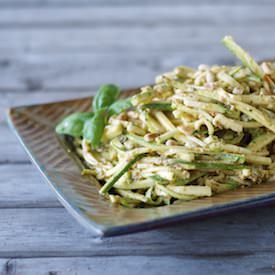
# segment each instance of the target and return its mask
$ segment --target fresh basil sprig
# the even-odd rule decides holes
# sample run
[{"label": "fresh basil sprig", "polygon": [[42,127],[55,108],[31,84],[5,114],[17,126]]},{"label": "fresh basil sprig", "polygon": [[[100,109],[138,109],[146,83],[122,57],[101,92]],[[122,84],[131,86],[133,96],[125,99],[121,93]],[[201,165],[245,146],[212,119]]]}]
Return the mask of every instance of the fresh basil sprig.
[{"label": "fresh basil sprig", "polygon": [[102,85],[99,89],[93,100],[92,107],[95,112],[103,108],[109,107],[111,104],[115,102],[118,97],[120,93],[120,89],[116,85],[110,84],[105,84],[107,85]]},{"label": "fresh basil sprig", "polygon": [[94,117],[85,123],[83,133],[84,138],[90,141],[93,148],[96,149],[100,144],[103,135],[106,122],[109,117],[115,114],[118,114],[132,107],[130,99],[116,100],[120,93],[120,89],[116,86],[112,84],[108,84],[100,87],[100,88],[95,97],[93,101],[93,109],[95,113]]},{"label": "fresh basil sprig", "polygon": [[124,111],[133,107],[132,103],[130,98],[126,98],[128,99],[124,99],[118,100],[112,104],[109,108],[109,113],[108,111],[109,116],[111,116],[115,114],[119,114]]},{"label": "fresh basil sprig", "polygon": [[99,147],[104,131],[105,126],[107,117],[107,112],[106,107],[105,109],[101,109],[97,111],[91,119],[85,121],[83,132],[83,138],[91,142],[91,145],[93,149],[95,149]]},{"label": "fresh basil sprig", "polygon": [[120,93],[120,88],[115,85],[111,84],[107,84],[101,86],[98,91],[93,100],[92,107],[95,113],[93,117],[85,122],[83,132],[83,138],[91,142],[91,146],[95,149],[99,147],[101,142],[102,137],[104,132],[105,125],[108,117],[108,108],[115,102],[118,97]]},{"label": "fresh basil sprig", "polygon": [[94,112],[76,113],[70,115],[61,121],[56,127],[56,132],[59,134],[64,134],[69,135],[75,137],[79,137],[83,136],[83,138],[91,142],[92,148],[95,149],[99,147],[100,145],[107,119],[114,114],[118,114],[132,107],[130,98],[126,99],[118,100],[117,99],[120,93],[120,89],[115,85],[111,84],[107,84],[101,86],[98,91],[93,100],[92,107]]},{"label": "fresh basil sprig", "polygon": [[84,124],[86,120],[92,118],[94,114],[92,113],[94,112],[86,112],[80,113],[82,112],[78,112],[70,115],[63,119],[56,127],[56,132],[59,134],[66,134],[74,137],[78,137],[82,136],[82,132]]}]

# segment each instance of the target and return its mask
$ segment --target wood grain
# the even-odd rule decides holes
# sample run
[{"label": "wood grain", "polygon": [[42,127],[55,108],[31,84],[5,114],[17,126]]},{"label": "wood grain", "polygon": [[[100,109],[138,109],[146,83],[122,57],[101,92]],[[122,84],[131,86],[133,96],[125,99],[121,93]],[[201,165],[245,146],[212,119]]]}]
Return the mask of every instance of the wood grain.
[{"label": "wood grain", "polygon": [[[132,55],[140,53],[147,54],[154,52],[160,58],[166,57],[164,55],[174,53],[179,55],[184,53],[199,52],[204,49],[210,52],[210,56],[215,59],[215,50],[220,55],[228,52],[222,45],[220,41],[225,35],[230,34],[234,36],[243,46],[256,54],[259,50],[262,55],[265,50],[270,50],[274,41],[274,36],[270,35],[273,29],[272,25],[261,25],[252,23],[252,19],[246,26],[209,26],[195,26],[191,27],[184,24],[175,26],[155,26],[151,27],[139,25],[134,27],[120,26],[103,26],[99,28],[94,27],[70,28],[28,28],[23,31],[19,29],[0,29],[0,36],[3,40],[0,46],[1,51],[0,54],[1,60],[10,57],[11,53],[16,58],[26,55],[26,57],[34,55],[51,53],[55,56],[64,53],[93,54],[115,53],[118,55],[123,53]],[[0,65],[9,67],[9,64],[2,61]],[[261,37],[254,34],[258,32],[262,32]],[[243,37],[243,33],[247,33],[247,37]],[[91,40],[86,38],[91,36]],[[33,61],[38,60],[33,57]]]},{"label": "wood grain", "polygon": [[233,214],[185,224],[153,231],[120,237],[101,239],[94,237],[80,226],[63,208],[19,209],[1,209],[0,214],[1,228],[0,243],[0,257],[57,257],[102,256],[115,256],[141,255],[156,256],[179,255],[187,257],[217,257],[222,256],[231,257],[255,255],[259,253],[275,253],[274,243],[275,239],[273,219],[275,207],[258,209],[244,213]]},{"label": "wood grain", "polygon": [[[201,63],[231,64],[235,62],[235,58],[218,42],[226,34],[232,34],[258,59],[268,58],[274,55],[273,46],[275,42],[272,32],[275,19],[272,7],[258,6],[255,14],[255,6],[244,4],[239,6],[224,5],[213,7],[208,5],[190,6],[161,6],[157,8],[153,5],[146,7],[116,6],[84,8],[62,8],[62,13],[56,8],[42,8],[8,9],[0,10],[0,36],[1,40],[0,51],[0,91],[29,90],[79,89],[81,90],[97,86],[105,82],[114,82],[127,87],[150,83],[156,74],[169,70],[180,64],[195,66]],[[118,39],[124,37],[128,39]]]},{"label": "wood grain", "polygon": [[[51,54],[37,55],[33,54],[25,55],[15,55],[9,58],[3,56],[3,66],[0,65],[0,71],[1,75],[0,82],[0,91],[29,90],[29,91],[40,90],[49,90],[71,89],[78,90],[89,89],[97,87],[103,83],[116,83],[122,87],[135,87],[153,82],[156,75],[170,70],[179,65],[184,64],[191,66],[196,66],[201,63],[214,64],[234,64],[236,60],[228,52],[223,49],[216,53],[209,51],[206,56],[201,49],[201,52],[191,51],[186,51],[182,54],[175,52],[168,53],[160,58],[158,53],[154,52],[145,54],[141,52],[137,53],[131,53],[126,55],[92,53],[88,54],[83,53],[65,54]],[[257,59],[262,59],[273,55],[273,49],[267,49],[263,52],[260,51],[255,55]]]},{"label": "wood grain", "polygon": [[[167,1],[163,0],[139,0],[138,2],[134,0],[81,0],[76,1],[72,0],[0,0],[0,6],[7,8],[8,7],[24,8],[26,7],[46,7],[51,6],[56,7],[77,6],[75,7],[82,6],[111,6],[113,5],[132,6],[143,5],[141,6],[154,5],[167,5]],[[183,0],[170,0],[168,5],[180,5],[184,4],[189,6],[195,6],[199,4],[205,4],[217,6],[219,5],[228,4],[228,0],[197,0],[193,1]],[[241,1],[235,0],[231,0],[232,5],[239,5],[241,4],[261,6],[262,5],[270,5],[274,4],[274,0],[264,0],[260,1],[256,0],[245,0]]]},{"label": "wood grain", "polygon": [[25,164],[4,164],[0,165],[0,170],[1,178],[0,187],[1,193],[0,208],[30,208],[34,207],[38,208],[51,207],[61,207],[55,196],[52,192],[35,167],[30,164]]},{"label": "wood grain", "polygon": [[[147,274],[170,275],[181,274],[185,275],[194,274],[201,274],[201,270],[205,274],[224,274],[229,270],[234,270],[234,274],[238,275],[271,273],[274,272],[274,254],[260,253],[255,255],[243,256],[220,256],[216,258],[204,256],[199,257],[171,256],[135,256],[101,257],[55,258],[16,259],[1,259],[0,264],[5,275],[19,274],[22,275],[42,275],[47,274],[52,275],[56,274],[61,275],[83,275],[103,273],[105,275],[112,275],[117,274],[124,275],[128,275],[130,269],[132,275],[144,274],[145,269]],[[236,270],[236,265],[239,268]]]},{"label": "wood grain", "polygon": [[49,7],[44,8],[5,9],[0,12],[0,27],[11,28],[27,28],[61,27],[80,28],[78,27],[125,26],[130,27],[143,25],[148,27],[159,26],[165,26],[167,27],[184,25],[184,27],[195,28],[199,26],[204,27],[216,27],[217,23],[221,27],[245,27],[250,28],[249,24],[253,21],[253,25],[258,26],[266,27],[266,23],[272,24],[275,21],[273,8],[267,9],[265,5],[257,6],[257,13],[255,13],[255,6],[241,4],[235,7],[231,4],[216,6],[213,10],[213,5],[180,5],[174,6],[170,5],[160,6],[157,9],[155,5],[148,5],[145,10],[143,6],[119,6],[115,5],[106,7],[64,7],[61,14],[59,9]]}]

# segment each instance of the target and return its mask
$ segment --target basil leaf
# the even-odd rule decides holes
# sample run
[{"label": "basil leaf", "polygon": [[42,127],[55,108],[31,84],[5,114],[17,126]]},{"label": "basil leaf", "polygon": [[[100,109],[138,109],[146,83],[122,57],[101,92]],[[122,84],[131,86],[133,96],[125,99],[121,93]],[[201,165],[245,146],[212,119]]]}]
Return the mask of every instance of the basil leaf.
[{"label": "basil leaf", "polygon": [[94,111],[97,111],[103,108],[109,107],[111,104],[115,102],[120,93],[120,89],[116,85],[110,84],[105,84],[107,85],[102,85],[99,89],[93,100],[92,106]]},{"label": "basil leaf", "polygon": [[56,127],[56,132],[59,134],[66,134],[74,137],[78,137],[82,136],[82,132],[84,124],[85,121],[93,116],[93,113],[91,112],[82,112],[84,113],[79,112],[78,113],[74,113],[64,118]]},{"label": "basil leaf", "polygon": [[128,99],[122,99],[115,102],[109,107],[109,116],[111,116],[115,114],[119,114],[124,111],[134,106],[132,104],[130,98],[126,98]]},{"label": "basil leaf", "polygon": [[97,111],[91,119],[85,121],[83,132],[83,136],[86,140],[90,141],[93,149],[94,149],[98,148],[101,142],[101,139],[103,135],[106,121],[106,110],[104,109],[100,109],[102,110]]}]

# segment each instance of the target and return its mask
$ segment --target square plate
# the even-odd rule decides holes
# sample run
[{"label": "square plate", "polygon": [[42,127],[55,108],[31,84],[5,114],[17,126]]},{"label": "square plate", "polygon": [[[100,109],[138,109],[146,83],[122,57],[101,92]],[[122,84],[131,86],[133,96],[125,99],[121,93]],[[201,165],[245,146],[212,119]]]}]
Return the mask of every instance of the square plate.
[{"label": "square plate", "polygon": [[[89,229],[100,235],[109,236],[119,235],[134,232],[147,230],[177,222],[216,214],[236,209],[254,206],[265,203],[275,201],[275,182],[271,183],[258,185],[248,188],[243,188],[231,191],[212,197],[177,203],[173,205],[143,209],[130,209],[119,206],[114,206],[104,198],[98,194],[99,187],[97,182],[92,178],[82,177],[79,162],[72,154],[68,154],[68,149],[62,139],[56,135],[54,129],[57,122],[63,117],[75,111],[87,111],[90,106],[90,98],[79,99],[38,105],[11,108],[8,113],[8,120],[10,125],[20,140],[32,160],[46,179],[48,183],[55,193],[60,201],[67,209],[78,221]],[[124,92],[124,96],[129,96],[138,90],[128,90]]]}]

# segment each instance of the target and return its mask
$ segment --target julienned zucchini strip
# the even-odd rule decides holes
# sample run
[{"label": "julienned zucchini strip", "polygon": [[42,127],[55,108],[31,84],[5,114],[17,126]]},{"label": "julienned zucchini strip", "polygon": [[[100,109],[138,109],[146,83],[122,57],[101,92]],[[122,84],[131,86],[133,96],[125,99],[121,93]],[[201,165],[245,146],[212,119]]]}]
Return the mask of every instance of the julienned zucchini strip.
[{"label": "julienned zucchini strip", "polygon": [[139,160],[143,157],[144,157],[144,154],[143,154],[135,156],[133,159],[132,159],[129,161],[125,161],[125,164],[121,170],[119,171],[103,185],[99,192],[101,193],[99,194],[106,194],[120,178],[130,169],[132,165],[133,165]]},{"label": "julienned zucchini strip", "polygon": [[180,159],[176,159],[171,162],[171,165],[176,164],[182,164],[188,170],[240,170],[249,168],[248,166],[242,165],[236,165],[228,163],[224,163],[212,162],[214,163],[208,162],[188,162]]},{"label": "julienned zucchini strip", "polygon": [[206,91],[208,90],[202,91],[197,91],[198,94],[203,94],[203,95],[214,99],[224,103],[227,104],[231,104],[237,109],[245,114],[252,119],[253,119],[270,130],[275,133],[275,125],[274,121],[262,112],[253,106],[243,102],[239,101],[232,95],[221,88],[218,89],[213,91]]},{"label": "julienned zucchini strip", "polygon": [[127,137],[134,142],[140,145],[149,149],[153,152],[155,151],[160,152],[172,152],[186,154],[186,156],[190,156],[191,154],[204,155],[209,155],[213,159],[217,158],[230,159],[237,159],[243,163],[246,161],[250,163],[269,165],[271,160],[269,157],[264,157],[257,154],[259,153],[251,151],[250,149],[232,145],[226,145],[217,143],[213,143],[212,145],[207,148],[187,148],[183,146],[174,146],[160,145],[153,142],[149,142],[145,141],[142,137],[128,133]]},{"label": "julienned zucchini strip", "polygon": [[251,70],[254,74],[262,79],[263,79],[264,75],[264,73],[262,69],[249,54],[242,49],[234,40],[231,36],[225,36],[223,40],[224,45],[238,58],[240,59],[245,66]]}]

